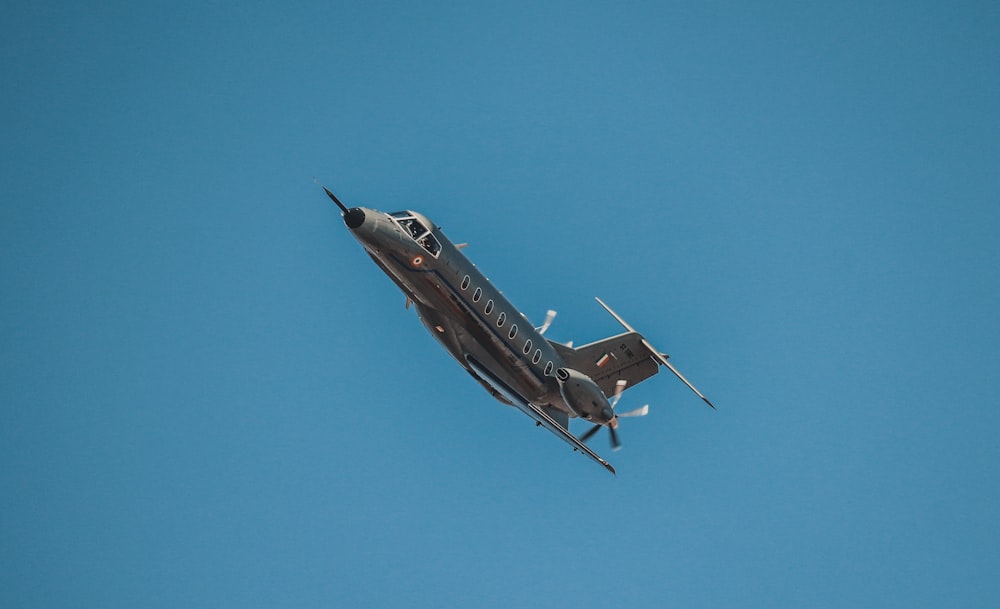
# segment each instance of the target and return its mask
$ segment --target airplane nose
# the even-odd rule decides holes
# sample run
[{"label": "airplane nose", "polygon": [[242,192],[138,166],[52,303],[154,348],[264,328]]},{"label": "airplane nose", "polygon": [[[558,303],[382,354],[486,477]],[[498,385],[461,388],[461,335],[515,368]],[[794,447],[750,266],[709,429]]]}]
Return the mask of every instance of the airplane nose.
[{"label": "airplane nose", "polygon": [[360,208],[356,207],[348,210],[344,213],[344,221],[348,228],[355,229],[359,227],[364,223],[366,216],[365,211]]}]

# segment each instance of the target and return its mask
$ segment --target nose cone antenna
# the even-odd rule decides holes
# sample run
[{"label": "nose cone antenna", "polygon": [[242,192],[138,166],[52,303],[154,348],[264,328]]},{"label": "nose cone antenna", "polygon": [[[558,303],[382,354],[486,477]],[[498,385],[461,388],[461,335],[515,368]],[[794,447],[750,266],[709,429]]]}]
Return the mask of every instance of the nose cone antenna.
[{"label": "nose cone antenna", "polygon": [[365,212],[360,208],[348,208],[324,185],[314,178],[314,180],[324,191],[327,195],[341,210],[346,225],[351,229],[355,229],[361,226],[365,220]]}]

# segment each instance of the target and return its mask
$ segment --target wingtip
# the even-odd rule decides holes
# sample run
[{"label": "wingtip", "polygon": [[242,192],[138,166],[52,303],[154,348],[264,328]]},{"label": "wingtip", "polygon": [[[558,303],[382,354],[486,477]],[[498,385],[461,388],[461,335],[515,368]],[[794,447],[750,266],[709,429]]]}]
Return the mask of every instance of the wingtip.
[{"label": "wingtip", "polygon": [[707,398],[703,397],[702,399],[704,400],[706,404],[710,406],[713,410],[717,410],[713,403]]},{"label": "wingtip", "polygon": [[595,300],[617,321],[629,332],[636,332],[636,330],[629,324],[619,315],[614,311],[602,300],[599,297],[595,296]]}]

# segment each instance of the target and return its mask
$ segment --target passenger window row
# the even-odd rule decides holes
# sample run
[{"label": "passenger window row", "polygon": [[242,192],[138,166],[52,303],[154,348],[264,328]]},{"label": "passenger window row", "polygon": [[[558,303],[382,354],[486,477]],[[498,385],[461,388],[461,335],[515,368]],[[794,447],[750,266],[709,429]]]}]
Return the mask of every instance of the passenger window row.
[{"label": "passenger window row", "polygon": [[[507,316],[506,312],[500,312],[495,323],[499,329],[505,326]],[[542,349],[536,348],[531,360],[533,364],[539,364],[542,358]],[[478,303],[484,294],[482,288],[477,287],[474,291],[472,298],[473,302]],[[522,351],[524,355],[530,354],[533,346],[531,339],[527,339],[522,347]],[[462,291],[467,291],[471,285],[471,277],[466,274],[461,283],[461,287]],[[495,305],[493,300],[489,299],[484,307],[484,314],[489,315],[493,312]],[[517,336],[517,324],[512,324],[508,333],[508,337],[511,341]],[[549,377],[554,367],[554,362],[548,361],[544,369],[544,374]]]}]

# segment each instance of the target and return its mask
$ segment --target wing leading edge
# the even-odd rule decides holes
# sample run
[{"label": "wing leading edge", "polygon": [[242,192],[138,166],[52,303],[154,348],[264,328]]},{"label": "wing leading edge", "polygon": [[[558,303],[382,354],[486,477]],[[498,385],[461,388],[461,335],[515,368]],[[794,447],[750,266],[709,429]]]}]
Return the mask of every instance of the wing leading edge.
[{"label": "wing leading edge", "polygon": [[579,451],[601,465],[611,473],[616,474],[614,467],[573,435],[566,428],[561,425],[541,407],[525,400],[519,395],[508,387],[485,368],[473,356],[467,356],[467,361],[478,376],[492,386],[509,400],[520,410],[538,423],[573,447],[575,451]]},{"label": "wing leading edge", "polygon": [[590,458],[604,467],[613,474],[616,474],[614,467],[561,426],[539,407],[529,402],[515,401],[515,405],[523,412],[534,419],[542,426],[561,438],[573,447],[574,449],[582,452]]}]

